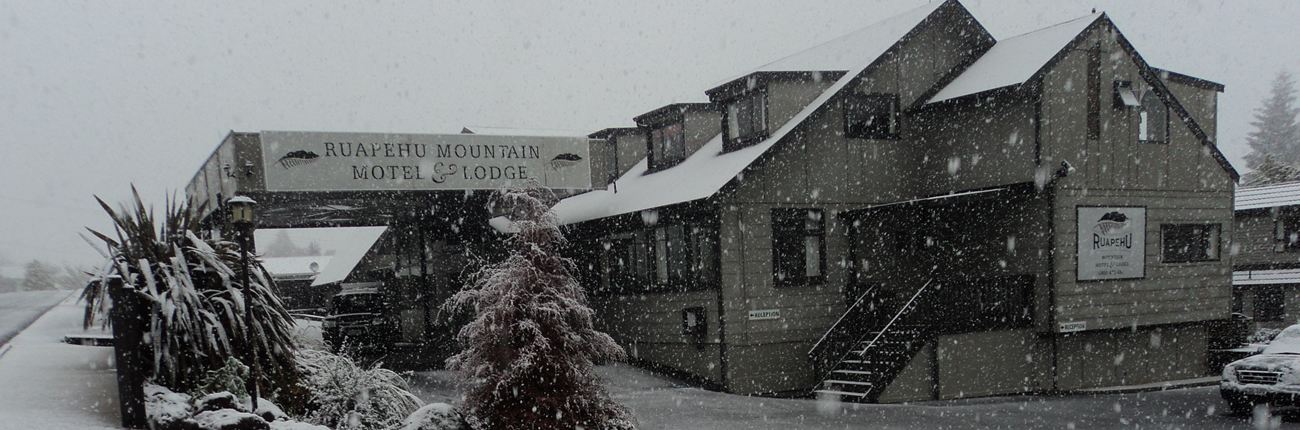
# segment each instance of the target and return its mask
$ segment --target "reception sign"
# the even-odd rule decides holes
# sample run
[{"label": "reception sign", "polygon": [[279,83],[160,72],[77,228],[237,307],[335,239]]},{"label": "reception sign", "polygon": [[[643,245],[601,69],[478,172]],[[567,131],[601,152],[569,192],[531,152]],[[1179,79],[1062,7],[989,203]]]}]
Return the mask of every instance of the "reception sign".
[{"label": "reception sign", "polygon": [[1145,207],[1077,207],[1078,239],[1077,280],[1133,279],[1145,277]]},{"label": "reception sign", "polygon": [[524,136],[350,133],[262,131],[260,135],[266,191],[340,191],[496,189],[504,186],[521,185],[534,178],[544,187],[556,189],[590,189],[589,140],[584,137]]}]

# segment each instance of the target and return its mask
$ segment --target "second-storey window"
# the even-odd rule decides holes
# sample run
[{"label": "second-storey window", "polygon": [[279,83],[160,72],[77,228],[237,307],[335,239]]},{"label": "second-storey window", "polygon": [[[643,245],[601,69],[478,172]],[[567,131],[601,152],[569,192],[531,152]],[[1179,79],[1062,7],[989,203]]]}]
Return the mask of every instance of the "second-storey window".
[{"label": "second-storey window", "polygon": [[881,139],[900,139],[899,126],[900,107],[899,96],[895,94],[851,94],[844,102],[844,113],[845,135],[850,138]]},{"label": "second-storey window", "polygon": [[1147,90],[1142,98],[1138,121],[1138,141],[1157,143],[1167,143],[1168,125],[1168,109],[1152,90]]},{"label": "second-storey window", "polygon": [[765,92],[760,91],[754,91],[728,104],[727,119],[728,143],[734,148],[759,141],[767,136],[767,125]]},{"label": "second-storey window", "polygon": [[685,158],[685,139],[682,121],[678,121],[651,130],[651,170],[659,170],[671,167],[675,165]]},{"label": "second-storey window", "polygon": [[617,150],[617,139],[611,136],[606,142],[605,146],[606,154],[605,159],[607,175],[607,183],[615,180],[618,178],[619,174]]},{"label": "second-storey window", "polygon": [[1219,259],[1220,224],[1165,224],[1161,226],[1162,232],[1162,249],[1164,262],[1184,262],[1213,261]]},{"label": "second-storey window", "polygon": [[772,225],[773,277],[777,285],[803,285],[823,283],[825,279],[824,242],[825,235],[823,213],[821,209],[772,209]]}]

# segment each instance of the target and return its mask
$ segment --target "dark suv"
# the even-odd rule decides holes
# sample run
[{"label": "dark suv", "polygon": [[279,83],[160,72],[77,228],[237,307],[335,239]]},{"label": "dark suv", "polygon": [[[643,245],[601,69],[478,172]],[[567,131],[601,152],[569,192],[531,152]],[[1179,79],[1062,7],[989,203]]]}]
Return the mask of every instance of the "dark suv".
[{"label": "dark suv", "polygon": [[345,347],[374,348],[387,348],[394,341],[397,328],[396,323],[388,311],[392,308],[378,291],[378,282],[369,284],[345,285],[343,290],[331,298],[322,324],[323,338],[335,352]]}]

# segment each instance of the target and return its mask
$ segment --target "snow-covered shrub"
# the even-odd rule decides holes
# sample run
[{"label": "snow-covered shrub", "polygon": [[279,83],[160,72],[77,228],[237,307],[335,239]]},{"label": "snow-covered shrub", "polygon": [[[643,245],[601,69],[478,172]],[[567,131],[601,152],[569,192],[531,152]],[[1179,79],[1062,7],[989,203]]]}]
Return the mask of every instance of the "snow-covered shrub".
[{"label": "snow-covered shrub", "polygon": [[350,429],[386,429],[398,426],[404,419],[423,404],[419,398],[410,392],[407,382],[402,376],[377,364],[369,368],[362,367],[346,356],[333,354],[325,351],[303,349],[298,351],[297,361],[307,390],[311,395],[305,420],[312,423],[327,426],[337,430]]},{"label": "snow-covered shrub", "polygon": [[220,392],[229,392],[241,398],[248,395],[245,383],[250,375],[249,368],[232,357],[228,357],[224,367],[207,371],[207,375],[191,395],[198,396]]},{"label": "snow-covered shrub", "polygon": [[1262,344],[1271,342],[1282,331],[1281,329],[1259,328],[1254,333],[1247,337],[1247,343],[1253,343]]},{"label": "snow-covered shrub", "polygon": [[[85,325],[90,326],[107,312],[111,304],[107,296],[107,275],[117,275],[152,307],[149,331],[145,334],[147,353],[153,364],[151,380],[177,391],[192,391],[207,375],[207,371],[225,366],[228,358],[235,357],[247,365],[256,359],[262,370],[261,386],[266,387],[292,385],[297,379],[291,335],[292,319],[284,308],[260,263],[253,260],[250,269],[250,288],[245,289],[236,270],[240,265],[239,247],[233,242],[199,238],[199,220],[193,215],[203,211],[170,199],[161,225],[156,224],[152,210],[146,208],[133,187],[134,205],[115,211],[100,199],[100,204],[114,221],[116,238],[90,230],[108,245],[110,259],[101,269],[99,281],[90,283],[81,295],[86,304]],[[251,300],[251,316],[244,318],[244,300]]]},{"label": "snow-covered shrub", "polygon": [[472,284],[451,298],[446,306],[455,309],[472,305],[476,317],[458,333],[458,340],[465,349],[448,360],[448,368],[457,372],[458,383],[464,388],[466,421],[475,429],[619,429],[632,427],[630,414],[621,404],[614,402],[594,371],[594,363],[622,359],[625,352],[606,334],[595,330],[585,294],[571,273],[575,270],[572,261],[557,254],[565,240],[549,207],[556,200],[549,190],[534,185],[501,191],[492,203],[505,210],[518,227],[518,233],[507,240],[511,252],[504,261],[481,269],[471,277]]},{"label": "snow-covered shrub", "polygon": [[187,395],[173,392],[164,387],[153,384],[146,384],[144,387],[146,416],[152,427],[161,429],[182,427],[180,422],[190,418],[192,411],[190,401],[191,397]]},{"label": "snow-covered shrub", "polygon": [[433,403],[420,408],[405,419],[402,424],[401,430],[465,430],[465,424],[463,418],[455,410],[453,406],[445,403]]}]

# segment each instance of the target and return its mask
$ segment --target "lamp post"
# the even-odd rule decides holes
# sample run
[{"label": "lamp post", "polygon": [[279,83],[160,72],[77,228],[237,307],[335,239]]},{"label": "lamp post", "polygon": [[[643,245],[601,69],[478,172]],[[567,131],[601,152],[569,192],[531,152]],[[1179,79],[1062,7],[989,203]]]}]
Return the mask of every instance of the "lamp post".
[{"label": "lamp post", "polygon": [[252,292],[249,274],[249,250],[253,232],[256,226],[255,206],[257,202],[246,196],[236,196],[231,198],[227,202],[231,212],[231,223],[239,233],[240,239],[241,263],[241,279],[244,291],[244,323],[243,331],[251,357],[253,372],[252,378],[246,382],[246,390],[250,393],[252,410],[256,414],[258,395],[258,381],[260,377],[260,366],[256,349],[257,342],[252,338],[252,315],[250,309],[252,298]]}]

